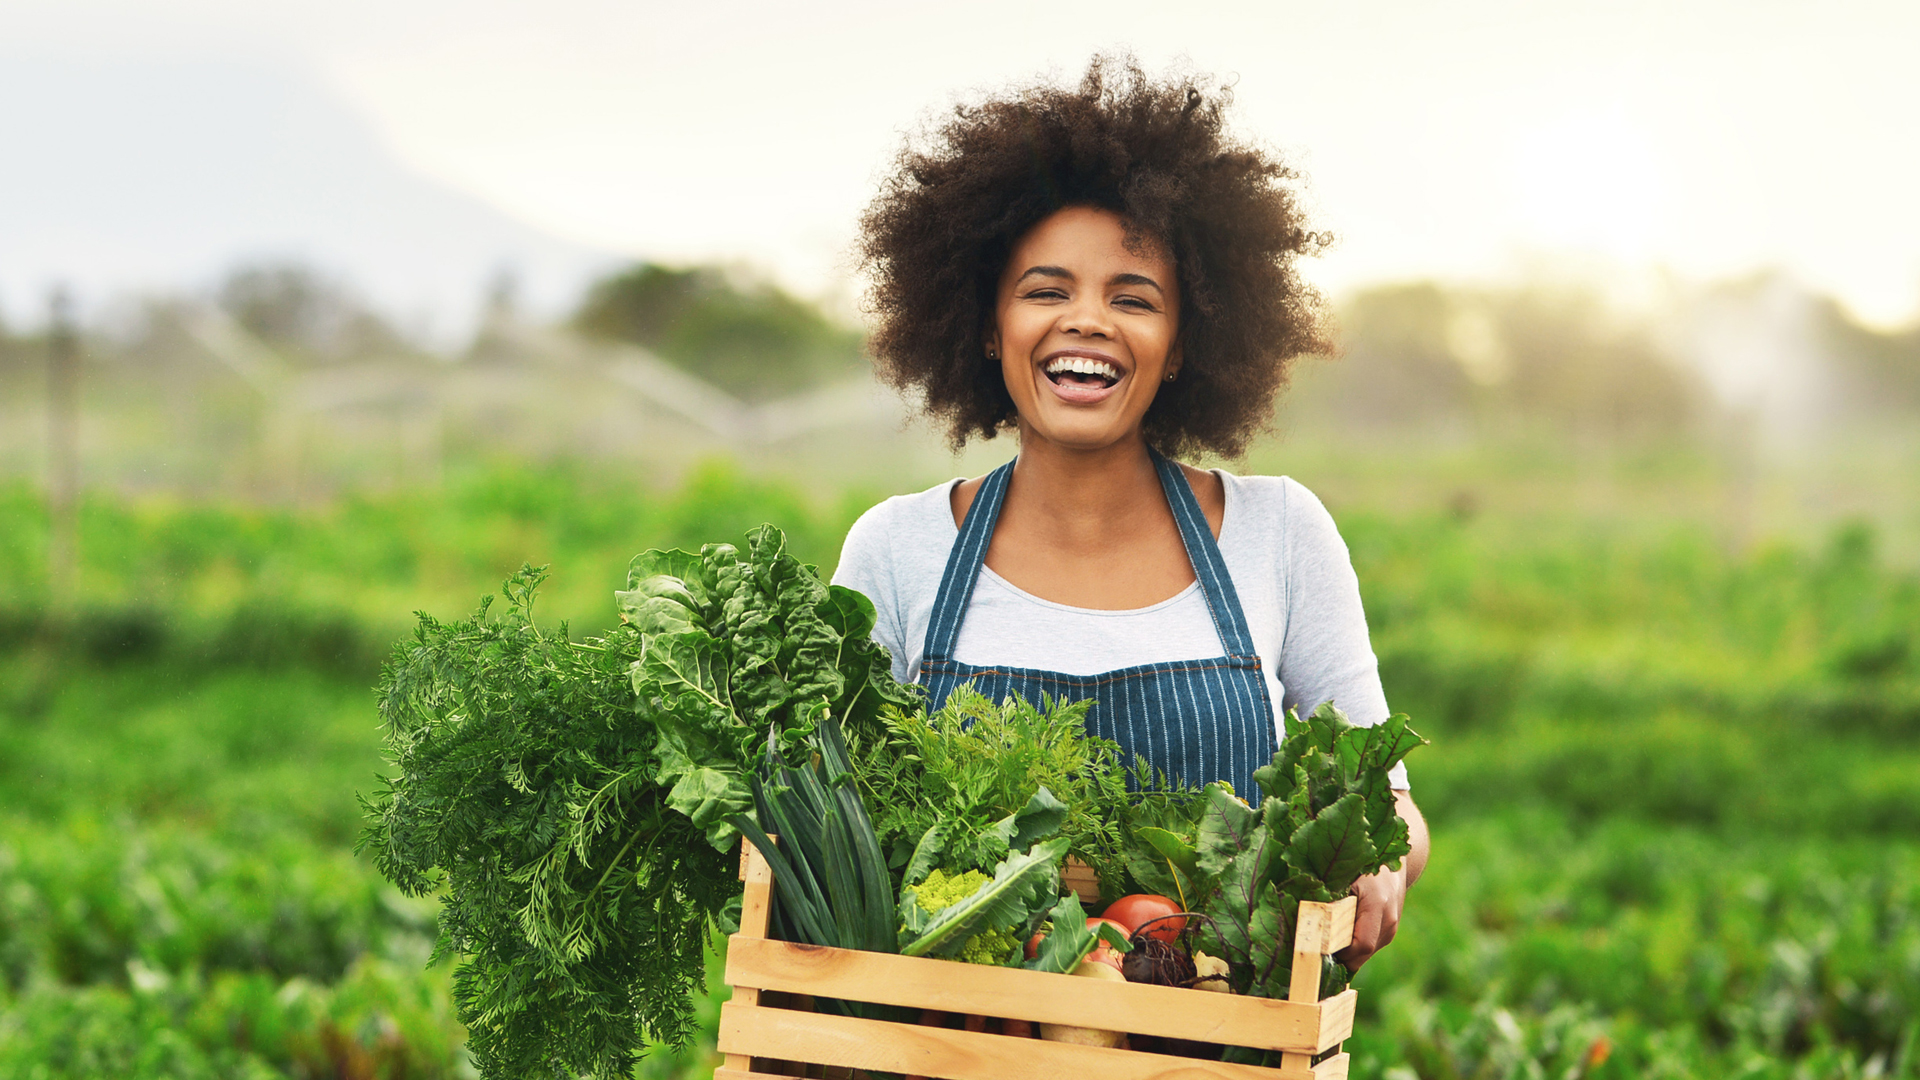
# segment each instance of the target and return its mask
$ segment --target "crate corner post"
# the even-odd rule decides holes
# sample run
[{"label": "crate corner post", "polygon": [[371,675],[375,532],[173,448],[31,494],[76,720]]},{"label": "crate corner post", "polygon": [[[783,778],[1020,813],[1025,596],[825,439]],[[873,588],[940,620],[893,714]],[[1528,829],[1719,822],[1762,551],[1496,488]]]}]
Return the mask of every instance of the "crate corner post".
[{"label": "crate corner post", "polygon": [[1349,896],[1331,903],[1302,901],[1298,909],[1288,1001],[1320,1005],[1320,1052],[1334,1051],[1333,1055],[1314,1065],[1312,1053],[1283,1052],[1280,1074],[1290,1080],[1343,1080],[1348,1076],[1350,1057],[1339,1047],[1351,1033],[1357,995],[1351,988],[1323,1002],[1319,997],[1323,957],[1341,951],[1351,945],[1357,908],[1357,897]]},{"label": "crate corner post", "polygon": [[[770,863],[750,840],[742,836],[739,875],[743,889],[739,931],[732,937],[736,941],[747,938],[764,939],[768,936],[773,878]],[[725,978],[733,990],[731,999],[723,1006],[722,1027],[728,1027],[729,1012],[759,1006],[760,988],[741,985],[731,960],[732,951],[730,947],[728,968]],[[743,1080],[752,1074],[753,1058],[747,1054],[725,1053],[722,1065],[715,1071],[715,1080]]]}]

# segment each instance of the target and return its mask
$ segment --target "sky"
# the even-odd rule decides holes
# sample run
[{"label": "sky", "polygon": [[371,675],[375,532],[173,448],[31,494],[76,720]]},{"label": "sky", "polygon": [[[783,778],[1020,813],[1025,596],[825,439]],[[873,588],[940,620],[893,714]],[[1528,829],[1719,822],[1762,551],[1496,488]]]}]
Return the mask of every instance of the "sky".
[{"label": "sky", "polygon": [[[757,266],[798,292],[850,309],[857,288],[847,256],[858,214],[903,141],[953,103],[1045,75],[1071,80],[1095,51],[1131,50],[1153,71],[1182,67],[1232,84],[1236,133],[1280,152],[1305,172],[1307,202],[1339,242],[1309,273],[1334,291],[1411,277],[1504,281],[1568,265],[1625,279],[1666,273],[1697,282],[1777,268],[1883,326],[1920,317],[1920,146],[1913,118],[1920,90],[1920,4],[1752,0],[1547,2],[1157,3],[660,3],[338,0],[322,5],[239,0],[0,0],[0,72],[227,71],[324,99],[422,200],[430,189],[467,208],[443,233],[494,237],[491,257],[543,266],[550,304],[584,275],[627,258]],[[405,246],[422,269],[401,269],[373,243],[329,246],[324,214],[307,241],[291,226],[253,243],[318,251],[384,297],[423,308],[446,303],[451,284],[407,294],[405,275],[469,284],[498,269],[473,243],[440,257],[427,231]],[[192,229],[225,237],[177,266],[149,253],[139,270],[107,243],[56,268],[42,255],[10,255],[0,205],[0,314],[57,272],[105,288],[199,273],[248,249],[249,224]],[[0,148],[27,122],[16,94],[0,106]],[[59,243],[72,213],[42,215],[37,251]],[[58,122],[77,94],[35,102],[39,123]],[[164,198],[139,211],[160,220],[170,212]],[[56,164],[47,183],[66,190]]]}]

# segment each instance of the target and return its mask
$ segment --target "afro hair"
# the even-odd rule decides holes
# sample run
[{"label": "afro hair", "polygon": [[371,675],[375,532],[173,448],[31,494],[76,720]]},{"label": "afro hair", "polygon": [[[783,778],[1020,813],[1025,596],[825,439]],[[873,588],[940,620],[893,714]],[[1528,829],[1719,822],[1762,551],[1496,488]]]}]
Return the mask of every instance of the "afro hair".
[{"label": "afro hair", "polygon": [[1330,238],[1310,229],[1290,186],[1298,174],[1266,152],[1231,140],[1223,129],[1231,92],[1188,77],[1153,80],[1130,57],[1094,59],[1076,89],[1043,84],[957,108],[921,145],[908,144],[862,219],[861,261],[871,283],[868,306],[876,325],[870,344],[881,377],[897,388],[919,394],[928,413],[944,422],[956,449],[976,435],[990,439],[1017,419],[998,364],[983,357],[999,279],[1017,239],[1064,206],[1093,206],[1117,213],[1133,233],[1167,246],[1179,279],[1183,365],[1178,379],[1161,387],[1143,422],[1146,441],[1170,455],[1204,451],[1233,459],[1267,423],[1295,356],[1330,351],[1323,298],[1296,273],[1296,258],[1320,252]]}]

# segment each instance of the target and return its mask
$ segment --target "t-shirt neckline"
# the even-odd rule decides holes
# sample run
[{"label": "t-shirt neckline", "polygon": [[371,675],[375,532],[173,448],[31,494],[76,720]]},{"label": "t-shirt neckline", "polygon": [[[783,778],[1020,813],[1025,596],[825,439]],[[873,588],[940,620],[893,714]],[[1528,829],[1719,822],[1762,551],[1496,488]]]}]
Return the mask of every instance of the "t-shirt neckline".
[{"label": "t-shirt neckline", "polygon": [[[1232,475],[1216,468],[1208,470],[1221,480],[1223,492],[1223,509],[1220,533],[1215,544],[1225,544],[1231,523],[1236,519],[1235,511],[1236,495]],[[952,494],[955,487],[970,478],[964,477],[955,477],[942,487],[943,499],[941,518],[957,540],[960,526],[953,521],[952,504]],[[1072,609],[1077,610],[1098,610],[1094,609]]]},{"label": "t-shirt neckline", "polygon": [[1160,611],[1180,602],[1199,590],[1200,584],[1197,579],[1175,594],[1161,601],[1142,607],[1127,609],[1094,609],[1068,605],[1046,599],[1033,594],[1010,582],[983,564],[980,569],[982,579],[989,580],[1024,601],[1056,611],[1076,615],[1107,617],[1122,617],[1148,614]]}]

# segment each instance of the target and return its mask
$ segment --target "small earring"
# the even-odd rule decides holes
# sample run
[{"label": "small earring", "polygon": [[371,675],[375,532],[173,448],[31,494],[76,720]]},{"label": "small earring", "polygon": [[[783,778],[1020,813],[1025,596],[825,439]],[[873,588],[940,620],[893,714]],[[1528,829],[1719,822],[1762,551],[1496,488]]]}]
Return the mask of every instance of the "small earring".
[{"label": "small earring", "polygon": [[1176,373],[1170,373],[1165,376],[1164,381],[1166,382],[1170,382],[1174,381]]}]

